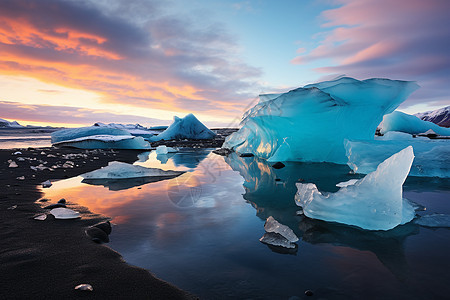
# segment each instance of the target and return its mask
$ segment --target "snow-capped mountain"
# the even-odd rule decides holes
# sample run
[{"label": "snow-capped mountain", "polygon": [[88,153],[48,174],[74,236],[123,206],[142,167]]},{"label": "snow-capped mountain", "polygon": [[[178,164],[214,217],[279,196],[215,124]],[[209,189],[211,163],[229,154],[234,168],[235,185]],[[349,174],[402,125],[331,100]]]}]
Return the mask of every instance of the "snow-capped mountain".
[{"label": "snow-capped mountain", "polygon": [[11,122],[4,119],[0,119],[0,128],[20,128],[25,127],[21,125],[16,121],[11,121]]},{"label": "snow-capped mountain", "polygon": [[429,111],[415,114],[415,116],[416,116],[425,121],[433,122],[434,123],[440,126],[445,127],[450,127],[450,106],[446,106],[448,107],[441,108],[433,111]]}]

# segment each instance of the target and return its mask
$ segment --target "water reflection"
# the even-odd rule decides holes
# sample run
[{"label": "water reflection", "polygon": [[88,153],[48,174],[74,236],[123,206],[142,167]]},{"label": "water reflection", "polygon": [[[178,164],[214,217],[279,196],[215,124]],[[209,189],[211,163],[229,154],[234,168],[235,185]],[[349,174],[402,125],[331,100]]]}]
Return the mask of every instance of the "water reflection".
[{"label": "water reflection", "polygon": [[114,179],[84,179],[80,182],[87,184],[94,185],[99,185],[107,188],[112,191],[116,191],[130,189],[128,188],[136,187],[150,183],[171,179],[176,177],[180,175],[174,175],[170,176],[164,176],[142,177],[136,178]]},{"label": "water reflection", "polygon": [[322,192],[335,192],[339,189],[336,184],[343,181],[359,177],[349,173],[350,169],[344,165],[320,163],[302,163],[288,162],[283,169],[274,169],[266,161],[253,157],[240,157],[232,153],[224,160],[244,178],[244,187],[246,192],[243,197],[256,209],[256,215],[264,220],[271,215],[278,221],[290,227],[303,241],[313,244],[329,244],[348,247],[362,251],[370,251],[398,278],[404,280],[408,272],[408,268],[404,253],[403,246],[405,240],[408,236],[419,233],[419,227],[412,223],[398,227],[389,231],[368,231],[341,224],[319,221],[296,215],[296,211],[300,209],[293,200],[297,189],[295,183],[299,181],[315,183]]},{"label": "water reflection", "polygon": [[[450,278],[445,264],[450,247],[450,237],[439,230],[435,231],[408,224],[386,232],[369,232],[348,226],[312,220],[296,214],[299,209],[294,203],[295,184],[298,180],[315,183],[322,192],[334,192],[338,189],[334,184],[358,177],[349,173],[349,169],[343,165],[287,163],[285,168],[275,170],[265,162],[254,158],[242,158],[233,154],[225,158],[202,150],[177,152],[163,164],[153,151],[142,156],[137,165],[187,172],[177,178],[144,184],[138,187],[115,191],[99,186],[83,184],[80,177],[55,182],[51,188],[44,190],[45,196],[55,202],[61,198],[87,207],[93,212],[112,217],[115,224],[109,246],[121,253],[127,262],[150,270],[159,277],[206,299],[237,298],[286,299],[293,296],[301,297],[306,289],[313,289],[320,298],[335,298],[338,294],[347,299],[372,298],[374,294],[387,299],[407,298],[411,299],[424,298],[433,289],[435,298],[443,297],[449,290],[447,283]],[[269,216],[290,227],[300,239],[296,255],[284,255],[273,252],[258,240],[264,233],[264,221]],[[429,200],[434,201],[430,208],[437,211],[448,206],[448,190],[438,190],[442,182],[426,190],[426,183],[420,183],[415,191],[413,181],[406,197],[429,207]]]}]

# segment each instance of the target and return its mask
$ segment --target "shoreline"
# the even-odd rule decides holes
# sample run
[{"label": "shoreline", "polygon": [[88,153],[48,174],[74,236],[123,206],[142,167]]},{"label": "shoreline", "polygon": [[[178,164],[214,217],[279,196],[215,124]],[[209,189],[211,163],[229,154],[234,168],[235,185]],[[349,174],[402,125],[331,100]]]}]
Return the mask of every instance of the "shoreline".
[{"label": "shoreline", "polygon": [[[137,160],[137,154],[143,151],[127,150],[91,150],[45,147],[22,149],[0,149],[0,225],[2,229],[0,233],[0,280],[2,287],[0,294],[2,299],[23,299],[27,298],[44,299],[76,299],[81,297],[92,299],[199,299],[193,295],[157,278],[147,270],[129,265],[123,259],[121,255],[104,244],[96,244],[85,233],[86,228],[100,222],[108,220],[107,216],[92,214],[87,208],[79,206],[75,203],[68,202],[66,207],[81,212],[81,219],[71,220],[56,220],[50,214],[45,221],[33,220],[34,215],[49,211],[42,208],[37,201],[43,196],[38,187],[44,181],[70,178],[102,167],[114,160],[131,163]],[[75,168],[57,168],[52,171],[48,169],[34,171],[29,167],[40,165],[39,160],[47,163],[42,166],[62,165],[68,160],[74,162]],[[74,290],[75,286],[85,283],[92,284],[93,292]],[[19,167],[9,168],[9,159],[16,161]],[[88,155],[86,156],[65,156],[72,153]],[[32,158],[17,162],[17,157]],[[12,155],[19,150],[22,155]],[[17,178],[22,176],[26,178],[22,180]]]}]

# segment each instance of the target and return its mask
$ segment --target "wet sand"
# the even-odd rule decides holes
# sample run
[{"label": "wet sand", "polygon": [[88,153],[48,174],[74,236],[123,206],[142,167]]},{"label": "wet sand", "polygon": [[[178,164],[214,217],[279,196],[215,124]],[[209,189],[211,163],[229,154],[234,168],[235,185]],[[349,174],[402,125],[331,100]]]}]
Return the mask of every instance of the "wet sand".
[{"label": "wet sand", "polygon": [[[131,163],[137,160],[138,151],[128,150],[100,151],[94,150],[64,149],[46,148],[30,149],[0,149],[0,299],[73,299],[77,298],[98,299],[196,299],[196,297],[156,278],[146,270],[128,265],[119,254],[103,244],[94,243],[85,233],[87,227],[105,220],[106,216],[95,215],[74,203],[68,202],[66,207],[81,212],[81,219],[73,220],[56,220],[50,214],[44,222],[32,219],[36,214],[48,212],[38,200],[42,197],[39,186],[43,181],[70,178],[97,169],[114,160]],[[56,168],[52,171],[47,169],[34,171],[29,167],[40,165],[39,159],[48,163],[43,166],[63,165],[67,160],[74,162],[75,168]],[[87,283],[93,286],[93,292],[73,290],[76,285]],[[67,159],[63,156],[71,153],[88,155]],[[16,161],[19,167],[9,168],[9,159]],[[31,158],[32,160],[18,161],[17,157]],[[17,151],[21,151],[22,155],[12,155]],[[16,178],[25,176],[23,180]]]}]

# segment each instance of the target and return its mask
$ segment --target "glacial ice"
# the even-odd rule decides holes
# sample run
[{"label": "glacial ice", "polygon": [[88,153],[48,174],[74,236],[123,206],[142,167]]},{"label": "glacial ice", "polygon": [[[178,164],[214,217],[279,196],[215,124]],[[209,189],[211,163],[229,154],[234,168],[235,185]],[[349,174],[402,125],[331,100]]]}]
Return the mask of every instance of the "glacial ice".
[{"label": "glacial ice", "polygon": [[173,171],[169,170],[167,171],[156,168],[148,168],[116,161],[112,161],[114,162],[109,162],[108,166],[81,175],[79,175],[85,179],[124,179],[129,178],[152,177],[171,177],[180,175],[184,173],[180,171]]},{"label": "glacial ice", "polygon": [[164,155],[170,153],[177,152],[177,150],[171,147],[168,147],[164,145],[163,145],[156,147],[156,154],[159,155]]},{"label": "glacial ice", "polygon": [[413,222],[416,223],[416,224],[427,227],[439,228],[444,227],[450,227],[450,215],[444,214],[432,214],[430,215],[425,215],[420,217]]},{"label": "glacial ice", "polygon": [[180,118],[175,116],[173,122],[168,128],[158,135],[150,139],[150,141],[168,140],[181,139],[212,139],[217,135],[210,130],[203,124],[192,114],[187,114],[184,118]]},{"label": "glacial ice", "polygon": [[98,122],[94,124],[94,126],[99,127],[106,127],[119,129],[124,130],[130,133],[131,135],[136,136],[140,136],[147,139],[151,138],[154,135],[159,133],[158,131],[150,130],[149,130],[145,127],[139,124],[126,124],[112,123],[106,124],[99,122]]},{"label": "glacial ice", "polygon": [[[450,178],[450,140],[443,139],[441,140],[435,139],[431,140],[427,138],[406,138],[404,139],[361,141],[345,141],[345,146],[348,159],[347,163],[354,172],[362,174],[366,174],[374,171],[381,162],[402,149],[408,146],[413,146],[415,157],[409,176]],[[399,135],[396,133],[394,137]]]},{"label": "glacial ice", "polygon": [[151,147],[150,143],[146,141],[143,137],[134,136],[130,135],[97,135],[81,137],[70,140],[65,140],[58,142],[53,143],[54,146],[67,147],[71,147],[85,149],[136,149],[141,150],[150,149]]},{"label": "glacial ice", "polygon": [[442,127],[431,122],[422,120],[416,116],[397,111],[392,112],[392,113],[385,115],[381,124],[380,125],[380,132],[383,134],[390,131],[396,131],[408,133],[413,134],[417,134],[424,133],[431,129],[433,131],[438,135],[446,136],[450,136],[450,128]]},{"label": "glacial ice", "polygon": [[285,225],[281,224],[277,221],[271,216],[269,217],[268,217],[264,225],[264,228],[267,233],[276,233],[282,236],[286,239],[291,242],[295,242],[299,240],[298,238],[292,230],[292,229]]},{"label": "glacial ice", "polygon": [[277,233],[271,232],[267,232],[260,238],[260,242],[270,245],[275,246],[282,247],[290,249],[294,249],[298,246],[281,235]]},{"label": "glacial ice", "polygon": [[114,128],[105,126],[89,126],[91,127],[70,128],[56,131],[51,134],[51,141],[53,144],[59,142],[73,140],[84,137],[93,136],[103,135],[116,136],[132,136],[128,131],[121,129]]},{"label": "glacial ice", "polygon": [[227,137],[222,147],[234,150],[239,153],[252,153],[269,161],[288,161],[331,162],[345,164],[347,160],[343,143],[345,139],[372,140],[376,129],[385,114],[391,112],[413,92],[419,86],[412,82],[390,80],[386,79],[370,79],[361,81],[347,77],[305,86],[280,95],[261,95],[259,103],[244,114],[241,129]]},{"label": "glacial ice", "polygon": [[56,219],[76,219],[81,217],[80,214],[80,213],[70,209],[61,207],[60,207],[50,210],[50,214],[52,214],[55,218]]},{"label": "glacial ice", "polygon": [[370,230],[388,230],[411,221],[414,217],[414,208],[407,200],[402,198],[402,186],[410,170],[414,157],[413,148],[409,146],[388,158],[378,166],[376,170],[353,184],[342,188],[335,193],[322,194],[313,183],[297,183],[297,192],[295,198],[297,205],[302,207],[306,216],[311,218],[351,225]]}]

